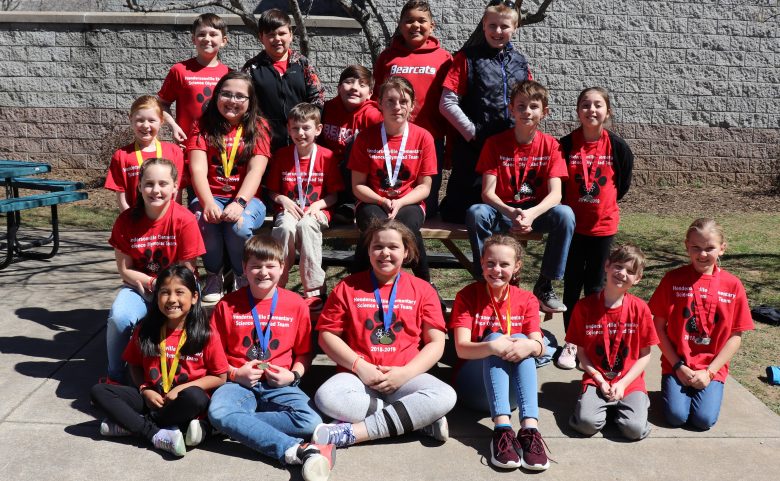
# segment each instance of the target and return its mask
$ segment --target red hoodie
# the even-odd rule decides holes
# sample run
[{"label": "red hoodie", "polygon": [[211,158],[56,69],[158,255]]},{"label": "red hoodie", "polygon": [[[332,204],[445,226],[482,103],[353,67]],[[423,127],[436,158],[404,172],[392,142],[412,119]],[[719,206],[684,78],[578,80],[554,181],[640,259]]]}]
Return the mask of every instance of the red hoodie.
[{"label": "red hoodie", "polygon": [[323,130],[317,142],[332,151],[340,163],[343,159],[346,146],[358,132],[383,121],[383,117],[377,103],[372,100],[367,100],[357,109],[351,112],[347,111],[340,97],[338,95],[325,103],[322,118]]},{"label": "red hoodie", "polygon": [[374,67],[375,88],[374,95],[378,95],[379,86],[389,77],[396,75],[401,76],[410,81],[415,91],[415,107],[410,120],[417,125],[426,129],[431,133],[434,139],[440,139],[444,137],[447,123],[439,112],[439,103],[442,92],[442,82],[452,61],[452,55],[441,47],[439,40],[434,37],[429,37],[424,45],[415,50],[411,51],[407,48],[402,37],[394,36],[390,46],[380,54]]}]

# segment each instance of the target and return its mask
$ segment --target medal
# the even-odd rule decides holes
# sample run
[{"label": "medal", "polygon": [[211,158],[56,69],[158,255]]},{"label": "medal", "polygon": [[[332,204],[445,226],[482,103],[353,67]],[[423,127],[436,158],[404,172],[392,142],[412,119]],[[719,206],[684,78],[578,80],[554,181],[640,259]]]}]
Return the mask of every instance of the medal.
[{"label": "medal", "polygon": [[712,342],[710,337],[696,337],[694,338],[693,339],[695,344],[700,345],[708,345]]},{"label": "medal", "polygon": [[514,200],[517,202],[519,202],[522,198],[522,196],[520,192],[517,192],[514,196]]},{"label": "medal", "polygon": [[[383,146],[383,150],[385,161],[385,166],[387,171],[388,177],[387,179],[389,188],[391,189],[395,187],[403,160],[406,145],[408,138],[409,128],[408,123],[405,124],[401,142],[394,167],[391,165],[392,161],[390,153],[386,130],[383,122],[380,129]],[[387,190],[388,196],[398,196],[401,192],[397,190]]]},{"label": "medal", "polygon": [[619,318],[615,334],[614,341],[611,337],[609,331],[609,319],[608,310],[605,306],[604,294],[603,291],[599,294],[600,304],[605,310],[601,317],[600,322],[602,326],[603,334],[603,339],[606,359],[609,370],[602,373],[606,379],[613,380],[621,374],[616,368],[618,354],[623,336],[626,330],[626,326],[628,318],[629,310],[626,305],[628,297],[624,296],[623,301],[620,307]]},{"label": "medal", "polygon": [[[225,185],[221,188],[225,192],[230,192],[233,190],[233,186],[228,185],[234,164],[235,159],[243,131],[243,126],[239,125],[234,136],[232,146],[231,144],[229,158],[224,148],[220,153],[224,177],[225,175]],[[227,148],[227,136],[225,139],[225,145]]]},{"label": "medal", "polygon": [[[137,162],[139,167],[143,164],[143,158],[142,151],[138,142],[135,142],[135,154]],[[162,158],[162,147],[160,141],[155,138],[156,152],[156,158]]]},{"label": "medal", "polygon": [[182,331],[178,344],[176,348],[173,361],[171,364],[170,370],[167,369],[166,336],[166,328],[163,324],[160,329],[160,342],[159,346],[160,356],[160,368],[162,379],[162,385],[163,393],[167,394],[173,386],[176,371],[179,363],[181,346],[182,347],[186,341],[186,331]]},{"label": "medal", "polygon": [[[532,194],[533,192],[530,186],[526,181],[529,172],[532,165],[533,159],[532,155],[527,155],[522,177],[520,175],[519,164],[519,160],[516,156],[513,159],[514,176],[517,187],[518,185],[518,190],[513,199],[517,202],[522,201],[526,197]],[[533,142],[535,142],[538,137],[536,135]]]},{"label": "medal", "polygon": [[[295,171],[298,196],[298,204],[302,210],[306,207],[306,198],[304,194],[305,191],[303,186],[303,182],[300,164],[300,160],[297,148],[294,151]],[[307,187],[310,185],[317,153],[317,145],[313,144],[312,150],[309,161],[308,175],[306,182]]]},{"label": "medal", "polygon": [[392,322],[393,310],[397,292],[398,282],[401,276],[400,271],[395,277],[388,302],[388,309],[384,311],[377,278],[373,271],[370,271],[370,275],[374,288],[374,296],[379,310],[382,314],[383,320],[383,330],[377,333],[379,343],[385,345],[393,344],[393,339],[390,335],[390,331]]},{"label": "medal", "polygon": [[268,369],[269,365],[267,362],[263,362],[257,365],[258,370],[259,369],[263,369],[262,370]]},{"label": "medal", "polygon": [[262,329],[256,307],[256,302],[249,288],[247,288],[247,295],[257,335],[257,341],[249,351],[248,356],[254,359],[268,359],[268,346],[271,336],[271,331],[270,324],[276,308],[278,300],[278,289],[274,290],[270,309],[265,329]]}]

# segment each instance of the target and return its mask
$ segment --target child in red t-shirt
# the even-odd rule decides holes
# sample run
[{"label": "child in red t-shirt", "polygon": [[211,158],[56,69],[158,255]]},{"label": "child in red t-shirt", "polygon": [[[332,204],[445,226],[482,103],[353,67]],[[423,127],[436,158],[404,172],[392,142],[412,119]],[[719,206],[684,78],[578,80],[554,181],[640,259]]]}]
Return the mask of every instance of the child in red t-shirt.
[{"label": "child in red t-shirt", "polygon": [[[459,358],[466,360],[456,378],[458,397],[468,407],[482,411],[489,410],[494,424],[494,431],[491,444],[491,463],[496,467],[510,469],[521,467],[537,471],[546,470],[549,466],[542,437],[538,429],[538,411],[537,379],[535,358],[546,354],[539,324],[539,304],[533,293],[516,288],[522,263],[522,249],[518,241],[506,235],[494,235],[485,240],[481,264],[484,280],[468,285],[456,295],[449,326],[454,332],[455,345]],[[521,427],[516,436],[511,425],[511,410],[515,400],[519,403]]]},{"label": "child in red t-shirt", "polygon": [[426,200],[426,215],[429,219],[437,214],[439,189],[441,185],[441,171],[444,159],[444,146],[446,123],[439,110],[439,102],[442,92],[442,83],[452,60],[451,54],[441,47],[438,39],[432,35],[435,27],[429,2],[424,0],[408,0],[401,9],[397,29],[390,46],[379,55],[374,66],[375,83],[380,86],[389,76],[400,76],[407,79],[414,87],[416,102],[409,120],[430,132],[433,137],[437,150],[437,173],[432,176],[431,192]]},{"label": "child in red t-shirt", "polygon": [[[391,77],[379,89],[380,104],[384,118],[383,123],[365,130],[357,137],[351,151],[348,167],[352,170],[352,190],[359,202],[356,214],[357,223],[361,232],[365,232],[373,219],[395,218],[408,227],[415,235],[419,259],[413,270],[417,277],[429,281],[430,277],[424,244],[420,231],[425,218],[425,200],[430,192],[431,178],[436,172],[435,146],[431,134],[408,121],[415,102],[415,94],[412,85],[403,77]],[[353,271],[362,271],[368,267],[368,257],[361,239],[356,249]]]},{"label": "child in red t-shirt", "polygon": [[155,300],[147,316],[141,321],[124,353],[124,359],[129,363],[134,386],[98,384],[91,389],[92,402],[107,413],[108,417],[101,422],[100,433],[107,437],[133,435],[145,437],[157,448],[179,456],[186,455],[186,446],[196,446],[203,440],[208,430],[206,423],[198,418],[206,413],[210,398],[209,392],[224,384],[228,367],[226,358],[217,332],[213,331],[200,304],[197,280],[191,269],[181,264],[168,267],[160,273],[153,296]]},{"label": "child in red t-shirt", "polygon": [[272,236],[280,242],[284,251],[285,265],[279,286],[286,287],[289,271],[295,260],[296,245],[300,253],[299,273],[303,287],[304,297],[312,310],[321,310],[325,291],[325,272],[322,267],[322,231],[328,228],[331,217],[331,207],[335,204],[338,192],[344,189],[337,162],[330,150],[316,145],[315,140],[322,130],[319,108],[311,104],[303,103],[292,108],[288,118],[288,132],[295,145],[281,148],[274,153],[266,179],[266,186],[269,190],[269,196],[275,203],[276,211]]},{"label": "child in red t-shirt", "polygon": [[[360,65],[350,65],[341,72],[336,96],[325,103],[322,116],[323,131],[317,142],[331,150],[338,161],[342,177],[347,184],[351,186],[351,172],[347,167],[349,152],[353,141],[359,132],[382,122],[383,116],[376,101],[370,99],[373,92],[374,83],[371,71]],[[334,212],[333,221],[350,225],[354,224],[355,208],[355,199],[350,187],[340,192]]]},{"label": "child in red t-shirt", "polygon": [[122,356],[135,324],[147,315],[157,276],[161,270],[175,263],[182,263],[195,272],[195,259],[206,251],[195,217],[188,210],[177,203],[174,198],[178,189],[178,172],[175,165],[167,159],[151,159],[144,162],[139,173],[139,200],[135,206],[122,212],[115,221],[109,242],[114,248],[118,271],[124,284],[117,294],[109,313],[106,336],[108,360],[108,381],[121,383],[125,377],[125,367]]},{"label": "child in red t-shirt", "polygon": [[395,219],[375,220],[365,233],[371,269],[344,278],[333,290],[318,321],[319,343],[323,350],[339,367],[339,372],[323,384],[315,393],[315,403],[324,414],[343,423],[317,426],[312,437],[313,442],[334,444],[343,447],[369,440],[385,438],[418,430],[440,441],[448,440],[448,426],[445,416],[454,406],[456,396],[452,388],[426,372],[442,357],[445,338],[445,325],[437,293],[429,283],[402,271],[404,262],[413,262],[417,254],[415,238],[406,226]]},{"label": "child in red t-shirt", "polygon": [[[182,143],[188,139],[205,109],[217,83],[230,69],[218,59],[219,50],[227,45],[227,26],[222,18],[212,13],[205,13],[198,16],[192,26],[192,40],[197,52],[196,57],[173,65],[166,77],[158,94],[165,111],[165,122],[170,125],[175,141]],[[170,114],[170,106],[176,103],[176,121]]]},{"label": "child in red t-shirt", "polygon": [[552,281],[563,278],[570,241],[574,230],[574,215],[570,207],[560,204],[563,181],[569,177],[556,139],[538,130],[538,125],[548,113],[548,90],[534,81],[524,81],[513,86],[510,97],[511,112],[515,120],[515,127],[488,138],[482,150],[476,170],[482,174],[482,204],[471,205],[466,214],[466,223],[474,261],[473,274],[478,280],[482,275],[480,259],[484,240],[492,234],[510,232],[520,234],[539,232],[548,234],[539,277],[533,290],[540,302],[542,310],[549,312],[561,312],[567,309],[553,291]]},{"label": "child in red t-shirt", "polygon": [[135,100],[131,107],[129,117],[135,139],[133,143],[129,144],[114,152],[111,159],[104,187],[115,192],[120,212],[136,205],[140,200],[138,193],[138,183],[140,168],[145,160],[153,158],[165,158],[172,161],[181,176],[184,172],[183,152],[177,145],[167,142],[160,142],[157,138],[163,117],[163,107],[154,96],[144,95]]},{"label": "child in red t-shirt", "polygon": [[606,423],[608,408],[615,408],[615,422],[623,436],[630,440],[642,440],[650,433],[650,427],[647,421],[649,402],[644,380],[644,371],[650,359],[651,347],[659,342],[655,332],[650,310],[644,301],[628,293],[629,289],[641,280],[646,261],[643,252],[632,244],[616,247],[609,255],[605,265],[607,274],[605,290],[590,295],[577,302],[573,310],[571,326],[566,335],[566,342],[577,346],[577,355],[583,370],[582,391],[569,424],[580,433],[590,436],[601,430]]},{"label": "child in red t-shirt", "polygon": [[332,445],[319,445],[304,443],[302,438],[308,438],[322,419],[312,408],[310,399],[299,387],[300,380],[310,367],[313,356],[311,346],[309,309],[299,296],[278,286],[284,267],[282,247],[269,235],[255,235],[246,242],[242,264],[249,285],[227,295],[215,306],[211,321],[219,333],[229,364],[228,382],[214,393],[209,409],[209,419],[219,431],[255,450],[284,464],[302,464],[304,481],[323,481],[327,479],[335,459]]},{"label": "child in red t-shirt", "polygon": [[257,101],[251,79],[247,74],[231,71],[217,83],[214,93],[215,101],[209,102],[207,108],[187,144],[187,154],[190,161],[191,179],[197,198],[189,206],[197,216],[206,247],[203,263],[207,273],[202,295],[204,302],[216,302],[223,295],[223,251],[227,251],[235,279],[236,288],[246,285],[241,266],[244,244],[263,223],[266,211],[265,206],[260,199],[260,184],[270,156],[270,134],[266,124],[258,112]]},{"label": "child in red t-shirt", "polygon": [[729,371],[729,362],[740,346],[742,333],[754,328],[745,290],[740,280],[718,266],[719,259],[726,250],[726,239],[722,227],[711,218],[698,218],[687,229],[685,244],[690,264],[670,271],[663,278],[649,302],[662,352],[662,387],[665,416],[670,425],[677,427],[686,423],[698,429],[707,430],[715,424],[719,415],[725,381]]},{"label": "child in red t-shirt", "polygon": [[[609,93],[600,86],[584,89],[578,96],[576,110],[581,126],[561,139],[561,148],[568,167],[568,180],[564,183],[563,202],[571,207],[575,215],[576,226],[571,242],[564,277],[563,303],[567,308],[563,315],[564,327],[568,330],[571,313],[584,287],[585,297],[601,290],[604,282],[604,266],[619,224],[619,211],[618,202],[627,192],[630,186],[633,166],[633,153],[622,138],[604,128],[605,123],[612,115]],[[575,368],[576,346],[567,343],[555,364],[561,369],[571,369]]]}]

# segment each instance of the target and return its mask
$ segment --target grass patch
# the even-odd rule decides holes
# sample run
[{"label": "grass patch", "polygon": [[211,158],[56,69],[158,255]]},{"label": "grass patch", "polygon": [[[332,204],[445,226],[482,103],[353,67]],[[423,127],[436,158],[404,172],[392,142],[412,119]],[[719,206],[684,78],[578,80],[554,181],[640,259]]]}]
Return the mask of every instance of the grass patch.
[{"label": "grass patch", "polygon": [[[780,229],[780,214],[741,214],[718,215],[718,220],[723,226],[728,238],[728,246],[721,263],[722,267],[740,278],[745,286],[751,306],[766,304],[780,307]],[[638,245],[648,257],[648,265],[643,279],[634,289],[635,294],[647,300],[666,272],[688,262],[683,245],[684,234],[694,216],[688,215],[662,215],[635,213],[622,214],[621,231],[617,236],[617,242],[628,242]],[[731,372],[734,377],[775,412],[780,414],[780,387],[767,385],[765,375],[766,366],[780,363],[777,347],[780,343],[780,326],[772,326],[756,323],[756,330],[744,334],[742,347],[733,360]],[[59,209],[62,226],[93,230],[110,230],[116,215],[114,208],[91,208],[68,204]],[[432,279],[444,297],[452,299],[459,290],[471,281],[470,275],[463,269],[432,269]],[[530,289],[539,271],[544,245],[539,242],[529,242],[521,283],[524,289]],[[49,210],[36,209],[23,214],[25,225],[48,226]],[[327,284],[331,290],[347,273],[346,268],[332,267],[327,269]],[[446,253],[446,249],[437,241],[428,241],[425,245],[429,252]],[[289,288],[300,290],[300,282],[296,267],[290,277]],[[468,254],[470,250],[467,241],[459,241],[460,248]]]}]

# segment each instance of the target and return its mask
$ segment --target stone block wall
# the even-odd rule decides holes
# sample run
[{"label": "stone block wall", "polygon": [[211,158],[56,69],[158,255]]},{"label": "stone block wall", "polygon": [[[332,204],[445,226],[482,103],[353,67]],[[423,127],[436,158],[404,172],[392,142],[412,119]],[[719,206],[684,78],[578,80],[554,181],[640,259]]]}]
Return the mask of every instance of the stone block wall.
[{"label": "stone block wall", "polygon": [[[574,102],[580,89],[598,84],[611,90],[614,110],[614,129],[626,138],[636,154],[636,185],[768,185],[776,182],[780,173],[780,10],[777,0],[687,0],[683,1],[555,0],[545,22],[520,29],[515,43],[528,57],[536,78],[551,90],[551,114],[542,127],[550,133],[561,136],[575,127]],[[193,14],[143,16],[109,11],[101,14],[7,13],[0,17],[0,127],[7,133],[0,138],[0,157],[50,161],[56,170],[81,178],[102,176],[111,153],[126,136],[126,110],[137,95],[156,92],[171,64],[193,56],[188,30]],[[358,24],[348,19],[311,17],[312,58],[332,97],[339,72],[348,63],[371,64]],[[482,0],[433,0],[438,35],[446,49],[456,51],[482,16]],[[258,51],[259,45],[232,17],[229,45],[222,60],[235,69]],[[403,1],[376,0],[391,30]],[[525,5],[533,12],[540,1],[526,0]],[[122,2],[103,2],[118,11]]]}]

